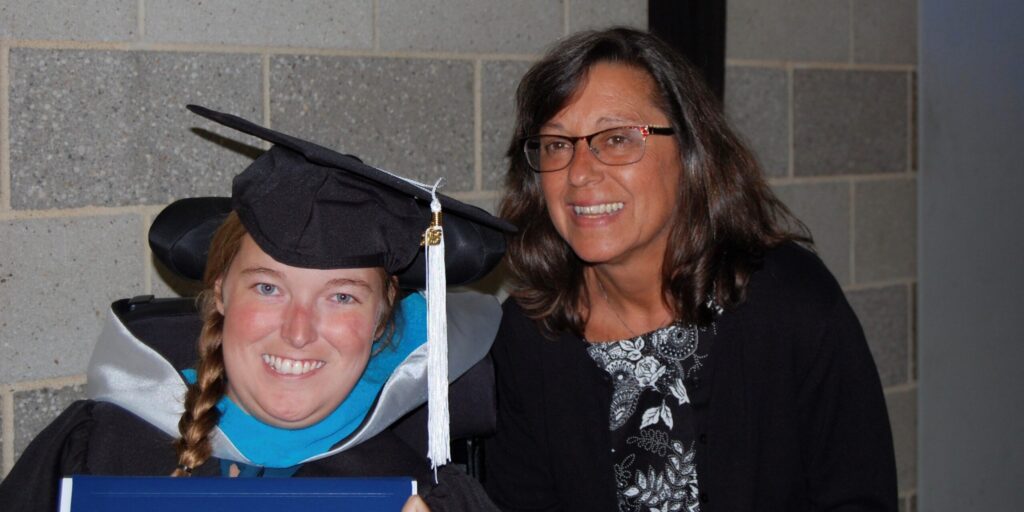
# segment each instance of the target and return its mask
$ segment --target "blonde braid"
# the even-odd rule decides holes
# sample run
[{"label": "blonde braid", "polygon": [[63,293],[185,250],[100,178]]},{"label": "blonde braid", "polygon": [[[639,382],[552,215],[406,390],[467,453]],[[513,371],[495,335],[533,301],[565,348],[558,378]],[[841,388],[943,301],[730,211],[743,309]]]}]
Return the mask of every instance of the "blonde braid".
[{"label": "blonde braid", "polygon": [[209,435],[219,423],[220,413],[216,406],[228,389],[222,349],[222,337],[224,318],[216,307],[216,281],[225,275],[240,247],[246,231],[233,211],[218,230],[212,241],[204,277],[204,289],[197,300],[204,325],[198,341],[199,359],[196,370],[196,382],[188,386],[184,404],[184,411],[178,425],[180,437],[174,443],[178,458],[178,465],[170,476],[191,476],[193,470],[207,461],[213,453]]},{"label": "blonde braid", "polygon": [[[193,469],[205,463],[210,457],[212,449],[209,437],[214,427],[219,423],[220,413],[216,406],[226,391],[227,380],[225,374],[222,350],[218,332],[211,343],[200,343],[201,351],[195,383],[189,385],[185,400],[185,409],[178,426],[181,437],[174,443],[178,456],[178,466],[171,476],[190,476]],[[204,327],[200,340],[208,339],[210,329]]]}]

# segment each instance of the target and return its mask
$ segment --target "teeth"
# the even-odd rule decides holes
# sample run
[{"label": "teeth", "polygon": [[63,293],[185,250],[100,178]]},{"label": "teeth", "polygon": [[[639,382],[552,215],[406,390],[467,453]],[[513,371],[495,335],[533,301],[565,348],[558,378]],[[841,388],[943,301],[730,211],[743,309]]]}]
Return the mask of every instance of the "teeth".
[{"label": "teeth", "polygon": [[284,358],[267,354],[262,354],[263,361],[277,373],[287,375],[301,375],[320,368],[326,365],[324,361],[317,360],[313,361],[309,360],[302,361]]},{"label": "teeth", "polygon": [[573,206],[574,212],[578,215],[602,215],[612,213],[620,210],[624,207],[624,203],[620,202],[613,203],[609,203],[585,206]]}]

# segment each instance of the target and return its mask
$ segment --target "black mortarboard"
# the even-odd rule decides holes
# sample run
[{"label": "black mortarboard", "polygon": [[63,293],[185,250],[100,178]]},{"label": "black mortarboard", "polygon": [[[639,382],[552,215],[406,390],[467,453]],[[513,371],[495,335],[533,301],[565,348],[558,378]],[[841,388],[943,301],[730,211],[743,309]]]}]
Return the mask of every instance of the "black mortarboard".
[{"label": "black mortarboard", "polygon": [[399,277],[400,286],[425,290],[427,309],[428,454],[434,468],[449,461],[446,284],[465,284],[484,276],[499,261],[505,250],[504,233],[516,230],[512,225],[482,210],[437,193],[435,188],[413,182],[363,163],[360,159],[251,123],[247,120],[190,104],[189,111],[274,144],[233,180],[231,198],[191,198],[172,203],[157,216],[150,230],[150,244],[156,256],[171,270],[193,279],[201,279],[213,233],[232,209],[255,242],[273,259],[290,266],[321,269],[383,266],[386,272]]},{"label": "black mortarboard", "polygon": [[[214,231],[230,210],[235,210],[251,236],[263,250],[280,263],[306,268],[383,267],[388,273],[399,276],[401,287],[421,290],[425,285],[425,252],[419,243],[431,220],[431,190],[364,163],[359,159],[255,124],[244,119],[190,104],[189,110],[208,119],[275,144],[233,180],[232,198],[189,198],[173,203],[158,215],[150,230],[150,244],[155,254],[170,270],[190,279],[201,280],[208,247]],[[446,269],[448,285],[466,284],[484,276],[498,263],[506,247],[503,233],[516,230],[512,225],[476,207],[437,193],[445,217],[443,222],[446,251]]]}]

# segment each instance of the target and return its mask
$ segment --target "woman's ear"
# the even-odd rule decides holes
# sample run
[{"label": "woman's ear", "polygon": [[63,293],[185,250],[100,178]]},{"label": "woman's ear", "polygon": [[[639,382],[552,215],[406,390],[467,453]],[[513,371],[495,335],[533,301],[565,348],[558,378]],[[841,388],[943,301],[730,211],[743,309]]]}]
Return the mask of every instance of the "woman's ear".
[{"label": "woman's ear", "polygon": [[216,279],[214,285],[213,290],[214,296],[215,306],[218,312],[223,316],[224,314],[224,306],[222,285],[223,283],[223,276]]}]

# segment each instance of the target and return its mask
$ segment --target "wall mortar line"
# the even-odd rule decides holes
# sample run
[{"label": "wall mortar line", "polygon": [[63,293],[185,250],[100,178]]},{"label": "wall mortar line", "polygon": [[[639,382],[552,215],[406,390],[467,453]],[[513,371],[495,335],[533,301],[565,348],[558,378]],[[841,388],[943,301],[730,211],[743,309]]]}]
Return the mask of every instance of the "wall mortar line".
[{"label": "wall mortar line", "polygon": [[372,48],[374,52],[380,52],[380,44],[379,35],[380,31],[379,26],[379,0],[373,0],[372,11]]},{"label": "wall mortar line", "polygon": [[875,280],[842,286],[843,292],[849,292],[875,290],[900,286],[907,286],[913,284],[916,278],[892,278],[894,279]]},{"label": "wall mortar line", "polygon": [[141,42],[145,40],[145,0],[138,0],[137,25],[137,41]]},{"label": "wall mortar line", "polygon": [[747,67],[768,68],[787,69],[791,66],[791,62],[782,60],[764,60],[754,59],[732,58],[727,58],[724,64],[728,67]]},{"label": "wall mortar line", "polygon": [[153,218],[147,213],[142,213],[140,218],[142,241],[142,259],[144,294],[155,295],[153,288],[154,277],[156,270],[153,261],[152,253],[148,243],[148,228],[151,224]]},{"label": "wall mortar line", "polygon": [[473,75],[473,108],[474,124],[473,131],[474,145],[473,149],[474,153],[474,191],[481,191],[483,178],[482,145],[482,65],[482,61],[478,60],[474,62]]},{"label": "wall mortar line", "polygon": [[917,391],[918,387],[916,383],[906,383],[902,384],[898,384],[887,386],[883,389],[883,394],[887,396],[892,394],[903,393],[913,391]]},{"label": "wall mortar line", "polygon": [[774,186],[828,184],[847,183],[850,177],[842,175],[813,175],[811,176],[790,176],[771,177],[767,178],[769,184]]},{"label": "wall mortar line", "polygon": [[790,66],[785,67],[787,83],[787,132],[788,142],[787,169],[787,177],[791,178],[795,178],[795,125],[794,121],[795,117],[795,100],[794,102],[795,74],[793,68]]},{"label": "wall mortar line", "polygon": [[62,209],[58,208],[42,210],[13,210],[5,212],[0,212],[0,221],[11,220],[45,219],[60,218],[72,218],[120,215],[138,213],[157,213],[167,205],[139,205],[108,207],[90,206]]},{"label": "wall mortar line", "polygon": [[849,48],[848,60],[852,65],[855,61],[855,50],[854,21],[855,12],[854,11],[854,0],[848,0],[848,29],[849,33],[848,36]]},{"label": "wall mortar line", "polygon": [[916,498],[917,490],[917,486],[900,491],[898,496],[904,503],[905,508],[903,510],[913,511],[917,510],[912,504],[914,499]]},{"label": "wall mortar line", "polygon": [[84,385],[86,382],[86,374],[75,375],[56,377],[27,381],[23,381],[6,385],[10,392],[14,393],[28,391],[36,391],[46,389],[58,389],[70,387],[78,385]]},{"label": "wall mortar line", "polygon": [[18,39],[9,41],[9,46],[17,48],[44,49],[53,50],[117,50],[126,51],[144,49],[144,45],[134,41],[86,41],[64,40],[55,40]]},{"label": "wall mortar line", "polygon": [[10,164],[9,130],[10,110],[9,98],[10,76],[9,58],[10,48],[4,43],[0,43],[0,212],[10,211],[13,207],[13,194],[11,188],[12,184]]},{"label": "wall mortar line", "polygon": [[0,396],[0,409],[2,409],[2,424],[0,424],[0,429],[3,435],[2,447],[0,447],[0,453],[3,459],[2,474],[4,477],[10,472],[14,465],[14,413],[13,396],[14,392],[12,388],[8,388],[3,390]]},{"label": "wall mortar line", "polygon": [[916,293],[916,281],[906,284],[907,296],[908,333],[907,340],[907,351],[908,355],[907,362],[907,370],[908,382],[917,383],[916,371],[917,365],[917,349],[916,345],[917,331],[917,323],[916,304],[917,300]]},{"label": "wall mortar line", "polygon": [[571,4],[571,0],[563,0],[563,37],[570,35],[570,26]]},{"label": "wall mortar line", "polygon": [[916,177],[901,171],[894,172],[847,176],[851,181],[858,183],[862,183],[886,181],[913,181]]},{"label": "wall mortar line", "polygon": [[912,180],[916,177],[903,171],[896,171],[892,172],[864,174],[835,174],[781,177],[774,177],[768,178],[769,185],[777,185],[817,184],[828,183],[850,182],[863,183],[897,180]]},{"label": "wall mortar line", "polygon": [[261,90],[262,96],[261,101],[261,105],[264,127],[272,128],[270,96],[270,54],[264,53],[261,59]]},{"label": "wall mortar line", "polygon": [[916,108],[914,104],[914,71],[908,71],[906,76],[907,84],[907,110],[906,114],[907,120],[906,149],[906,173],[913,173],[914,169],[914,156],[912,153],[914,146],[915,132],[916,134],[914,115]]},{"label": "wall mortar line", "polygon": [[727,66],[761,67],[780,68],[792,67],[796,69],[810,69],[833,70],[858,71],[911,71],[916,67],[911,64],[858,63],[827,61],[796,61],[729,58],[725,62]]},{"label": "wall mortar line", "polygon": [[790,66],[797,69],[818,70],[857,71],[913,71],[916,66],[903,63],[856,62],[845,62],[821,60],[787,60],[731,57],[725,59],[725,66],[729,67],[740,66],[748,68],[769,68],[784,69]]},{"label": "wall mortar line", "polygon": [[913,67],[912,65],[902,64],[857,63],[821,62],[794,62],[793,66],[799,69],[815,69],[826,70],[849,71],[876,71],[903,72],[907,71]]},{"label": "wall mortar line", "polygon": [[372,49],[360,48],[356,49],[247,45],[169,43],[141,42],[86,42],[67,40],[13,40],[8,43],[10,47],[22,48],[62,50],[144,51],[163,52],[261,55],[265,53],[273,55],[320,56],[438,60],[450,60],[471,61],[479,59],[491,60],[536,61],[541,54],[481,52],[423,51],[396,50],[392,51],[376,51]]},{"label": "wall mortar line", "polygon": [[849,198],[850,210],[849,225],[850,241],[849,268],[850,282],[853,287],[859,285],[856,278],[856,216],[857,212],[856,205],[856,192],[857,182],[851,180],[849,191]]}]

